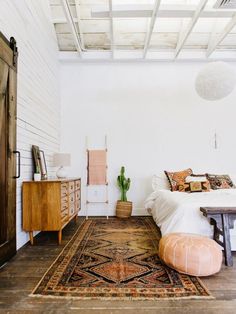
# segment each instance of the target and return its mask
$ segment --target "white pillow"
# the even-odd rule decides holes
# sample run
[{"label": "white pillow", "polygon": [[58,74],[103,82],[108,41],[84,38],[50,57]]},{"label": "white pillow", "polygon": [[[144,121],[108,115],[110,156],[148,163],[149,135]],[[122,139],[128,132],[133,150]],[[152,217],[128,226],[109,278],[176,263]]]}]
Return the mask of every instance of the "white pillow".
[{"label": "white pillow", "polygon": [[167,178],[165,174],[163,173],[164,174],[157,175],[153,175],[152,180],[152,187],[154,191],[161,190],[161,189],[170,190],[170,185]]},{"label": "white pillow", "polygon": [[230,175],[229,175],[235,186],[236,186],[236,175],[234,174]]},{"label": "white pillow", "polygon": [[197,177],[193,176],[188,176],[185,178],[185,182],[187,183],[192,182],[206,182],[207,180],[206,176],[195,176]]}]

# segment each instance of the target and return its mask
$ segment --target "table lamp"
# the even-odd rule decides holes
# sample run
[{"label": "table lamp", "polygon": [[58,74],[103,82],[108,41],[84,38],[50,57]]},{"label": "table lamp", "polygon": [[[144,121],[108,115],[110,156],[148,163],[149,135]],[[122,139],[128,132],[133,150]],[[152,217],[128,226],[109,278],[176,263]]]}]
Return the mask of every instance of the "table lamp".
[{"label": "table lamp", "polygon": [[57,178],[62,179],[67,177],[67,172],[65,168],[64,167],[70,166],[70,154],[64,153],[55,153],[53,157],[53,163],[55,167],[59,167],[59,168],[56,173]]}]

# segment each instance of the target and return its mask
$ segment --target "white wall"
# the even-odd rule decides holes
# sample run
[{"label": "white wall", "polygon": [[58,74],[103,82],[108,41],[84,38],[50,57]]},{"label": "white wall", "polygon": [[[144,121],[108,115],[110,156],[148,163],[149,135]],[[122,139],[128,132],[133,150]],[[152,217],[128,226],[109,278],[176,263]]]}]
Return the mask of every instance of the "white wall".
[{"label": "white wall", "polygon": [[[228,97],[220,101],[213,102],[205,101],[196,94],[194,87],[194,81],[197,74],[204,64],[202,63],[79,63],[66,61],[61,63],[61,87],[62,119],[61,150],[72,154],[72,165],[70,169],[70,176],[81,175],[84,186],[86,182],[86,170],[85,138],[88,134],[91,143],[103,143],[104,134],[108,135],[108,158],[110,189],[110,215],[114,214],[115,203],[119,194],[116,184],[116,177],[122,164],[126,167],[127,175],[131,177],[132,182],[128,198],[134,202],[134,214],[145,214],[143,202],[145,198],[151,190],[151,176],[166,169],[171,170],[179,170],[191,167],[196,172],[236,173],[235,124],[236,106],[235,102],[236,90]],[[91,208],[90,213],[95,215],[106,214],[105,208],[100,210]],[[219,150],[214,150],[214,134],[216,130],[219,141]],[[83,192],[83,209],[86,196]]]},{"label": "white wall", "polygon": [[31,144],[37,145],[45,152],[48,167],[49,175],[53,175],[54,171],[52,164],[52,153],[59,150],[60,138],[59,134],[60,122],[59,87],[59,75],[58,52],[56,40],[53,25],[50,20],[50,8],[47,0],[2,0],[0,3],[0,31],[8,38],[14,36],[16,40],[19,51],[18,68],[18,102],[17,125],[17,149],[20,150],[22,157],[21,162],[22,166],[21,168],[22,174],[17,185],[17,248],[21,247],[24,243],[28,241],[28,234],[22,231],[21,189],[21,184],[23,180],[32,179],[32,171]]}]

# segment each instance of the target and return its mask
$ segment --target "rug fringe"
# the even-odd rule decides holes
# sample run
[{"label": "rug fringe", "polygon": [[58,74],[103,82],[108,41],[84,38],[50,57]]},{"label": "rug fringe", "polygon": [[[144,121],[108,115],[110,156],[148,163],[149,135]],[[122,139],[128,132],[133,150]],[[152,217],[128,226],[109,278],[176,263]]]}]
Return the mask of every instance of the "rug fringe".
[{"label": "rug fringe", "polygon": [[43,298],[56,299],[78,300],[92,300],[111,301],[116,301],[120,300],[129,301],[127,300],[134,301],[143,301],[162,300],[215,300],[215,297],[211,296],[194,296],[174,297],[95,297],[67,296],[57,296],[47,295],[33,294],[29,294],[29,297]]}]

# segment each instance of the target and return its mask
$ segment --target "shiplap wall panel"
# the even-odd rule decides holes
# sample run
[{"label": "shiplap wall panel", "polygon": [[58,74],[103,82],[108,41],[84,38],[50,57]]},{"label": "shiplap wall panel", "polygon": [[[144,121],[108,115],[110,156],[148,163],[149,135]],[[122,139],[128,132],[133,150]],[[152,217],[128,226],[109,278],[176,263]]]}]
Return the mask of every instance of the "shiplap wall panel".
[{"label": "shiplap wall panel", "polygon": [[32,144],[38,145],[45,153],[49,176],[55,175],[55,170],[52,164],[52,154],[59,150],[60,138],[60,111],[59,88],[59,75],[58,50],[55,33],[50,18],[50,8],[47,0],[18,0],[6,1],[0,1],[0,30],[8,38],[14,36],[16,40],[19,51],[18,68],[18,74],[17,143],[17,148],[21,153],[21,177],[17,183],[17,246],[18,248],[28,241],[28,235],[22,229],[22,212],[21,191],[22,181],[32,179],[33,168],[31,154],[31,148]]}]

